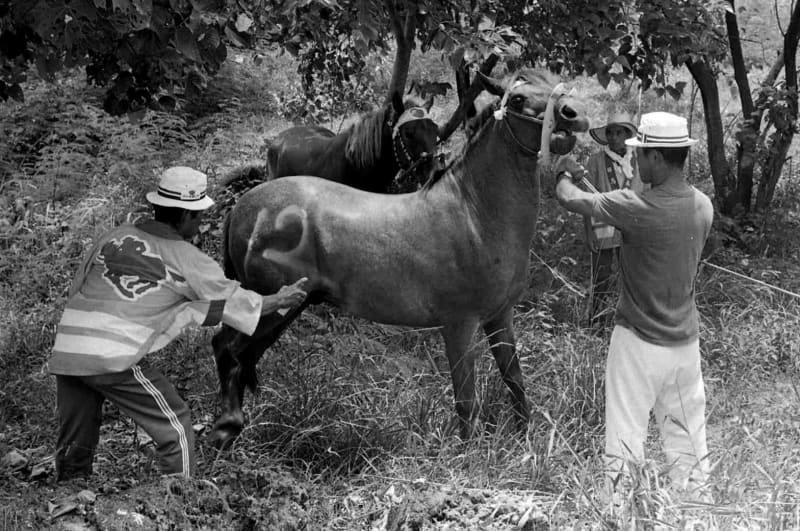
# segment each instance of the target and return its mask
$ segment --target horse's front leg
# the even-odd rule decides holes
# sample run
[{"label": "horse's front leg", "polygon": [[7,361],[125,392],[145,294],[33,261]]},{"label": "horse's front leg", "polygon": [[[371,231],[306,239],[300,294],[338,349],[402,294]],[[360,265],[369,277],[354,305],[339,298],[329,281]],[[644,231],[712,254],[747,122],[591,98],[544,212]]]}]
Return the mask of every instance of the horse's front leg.
[{"label": "horse's front leg", "polygon": [[519,359],[516,350],[512,319],[514,310],[510,309],[497,318],[484,324],[483,328],[487,336],[491,350],[501,374],[503,380],[510,391],[516,416],[521,430],[526,427],[530,416]]},{"label": "horse's front leg", "polygon": [[213,337],[212,341],[220,384],[220,394],[222,411],[214,425],[209,438],[214,445],[220,448],[227,447],[238,435],[242,431],[244,424],[242,405],[245,386],[241,380],[242,368],[239,359],[239,354],[250,341],[249,337],[224,324],[222,329]]},{"label": "horse's front leg", "polygon": [[477,411],[475,404],[475,358],[470,349],[471,342],[478,325],[478,319],[470,319],[459,323],[445,325],[441,331],[443,336],[453,384],[456,411],[459,417],[460,425],[460,436],[465,440],[471,437],[474,427]]},{"label": "horse's front leg", "polygon": [[213,444],[219,448],[227,448],[241,432],[244,426],[244,415],[242,409],[245,387],[249,387],[254,393],[257,386],[257,365],[264,352],[276,341],[287,327],[310,303],[308,298],[304,303],[293,309],[285,316],[275,313],[262,316],[256,329],[252,336],[248,336],[226,326],[212,339],[221,387],[221,395],[222,411],[213,428],[209,437]]}]

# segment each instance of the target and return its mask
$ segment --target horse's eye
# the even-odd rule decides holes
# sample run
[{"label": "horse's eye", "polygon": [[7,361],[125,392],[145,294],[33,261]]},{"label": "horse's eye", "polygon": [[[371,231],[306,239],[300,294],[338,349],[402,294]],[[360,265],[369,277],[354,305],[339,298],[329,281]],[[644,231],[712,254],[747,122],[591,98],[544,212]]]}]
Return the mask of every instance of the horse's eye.
[{"label": "horse's eye", "polygon": [[525,99],[524,95],[517,94],[516,95],[512,95],[510,99],[510,103],[516,108],[520,108],[524,105]]}]

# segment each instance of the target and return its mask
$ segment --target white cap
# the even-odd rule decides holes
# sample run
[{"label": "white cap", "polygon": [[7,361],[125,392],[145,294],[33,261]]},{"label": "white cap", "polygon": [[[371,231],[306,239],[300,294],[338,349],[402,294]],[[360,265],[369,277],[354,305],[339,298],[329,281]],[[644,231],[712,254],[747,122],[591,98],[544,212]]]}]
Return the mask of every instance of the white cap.
[{"label": "white cap", "polygon": [[187,210],[205,210],[214,204],[213,200],[206,195],[207,183],[207,178],[204,173],[188,167],[177,166],[166,169],[161,175],[157,191],[147,193],[146,197],[149,202],[155,205],[180,208]]},{"label": "white cap", "polygon": [[651,147],[670,148],[687,147],[695,144],[698,140],[689,138],[687,122],[685,118],[666,112],[653,112],[642,115],[636,138],[628,138],[625,142],[628,146],[647,148]]}]

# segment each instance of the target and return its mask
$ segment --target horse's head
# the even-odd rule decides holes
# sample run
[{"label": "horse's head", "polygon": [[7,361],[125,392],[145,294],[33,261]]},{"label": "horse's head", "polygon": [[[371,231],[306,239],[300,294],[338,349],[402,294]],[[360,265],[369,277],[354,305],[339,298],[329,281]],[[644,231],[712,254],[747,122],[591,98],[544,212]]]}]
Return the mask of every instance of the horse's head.
[{"label": "horse's head", "polygon": [[545,114],[549,99],[553,99],[553,112],[549,145],[550,152],[561,155],[565,154],[572,150],[576,142],[574,133],[588,131],[589,121],[571,96],[553,93],[559,82],[555,76],[545,71],[525,69],[502,80],[498,80],[479,73],[483,86],[488,92],[502,97],[500,114],[504,113],[529,124],[537,131],[526,134],[526,129],[520,125],[509,126],[517,135],[518,141],[527,151],[538,152],[541,146],[541,134],[546,118]]},{"label": "horse's head", "polygon": [[387,124],[391,127],[392,147],[395,159],[403,174],[403,181],[407,181],[410,173],[416,179],[417,183],[411,183],[414,188],[425,180],[433,168],[436,161],[438,138],[438,127],[431,117],[430,111],[433,104],[433,95],[425,100],[414,95],[408,96],[404,101],[396,91],[392,96],[391,112],[387,113],[391,118]]}]

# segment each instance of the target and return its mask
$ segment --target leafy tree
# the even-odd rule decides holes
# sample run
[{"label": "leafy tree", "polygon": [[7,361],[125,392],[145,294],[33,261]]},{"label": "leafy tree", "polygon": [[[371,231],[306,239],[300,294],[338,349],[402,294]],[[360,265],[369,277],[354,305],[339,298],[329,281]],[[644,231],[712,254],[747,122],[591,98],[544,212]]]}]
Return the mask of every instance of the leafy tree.
[{"label": "leafy tree", "polygon": [[503,3],[495,0],[450,0],[446,1],[420,0],[343,0],[328,3],[297,0],[265,0],[254,7],[254,18],[264,29],[267,39],[282,46],[299,59],[298,68],[308,101],[317,98],[319,92],[363,95],[363,88],[357,85],[359,76],[364,74],[366,55],[373,50],[388,53],[394,48],[394,57],[392,77],[385,98],[389,98],[394,91],[404,92],[407,84],[411,53],[419,42],[423,51],[439,51],[450,63],[456,72],[460,106],[439,133],[443,139],[449,136],[469,111],[472,102],[479,92],[476,83],[470,81],[470,68],[479,68],[489,72],[499,58],[519,55],[521,48],[520,36],[508,26],[494,23],[502,10]]},{"label": "leafy tree", "polygon": [[100,86],[110,86],[104,105],[107,111],[117,114],[140,110],[147,106],[173,107],[177,96],[193,96],[203,89],[209,75],[215,73],[227,56],[227,42],[246,46],[250,41],[249,29],[252,23],[235,0],[0,0],[0,99],[23,99],[22,85],[29,65],[34,64],[42,78],[51,80],[61,68],[85,67],[87,79]]},{"label": "leafy tree", "polygon": [[[781,30],[783,38],[777,58],[763,80],[754,101],[748,79],[748,66],[745,60],[741,45],[742,40],[739,27],[735,0],[731,0],[725,18],[735,78],[742,104],[743,123],[736,136],[737,142],[736,161],[737,165],[736,180],[737,185],[732,203],[746,212],[751,211],[754,175],[760,165],[760,178],[757,185],[755,211],[763,211],[769,206],[782,170],[790,144],[797,130],[798,106],[797,73],[796,57],[800,35],[800,5],[794,4],[791,9],[788,26]],[[782,68],[785,74],[783,83],[775,84]]]}]

